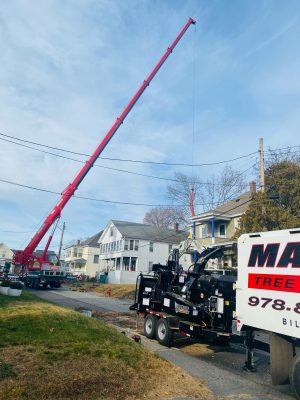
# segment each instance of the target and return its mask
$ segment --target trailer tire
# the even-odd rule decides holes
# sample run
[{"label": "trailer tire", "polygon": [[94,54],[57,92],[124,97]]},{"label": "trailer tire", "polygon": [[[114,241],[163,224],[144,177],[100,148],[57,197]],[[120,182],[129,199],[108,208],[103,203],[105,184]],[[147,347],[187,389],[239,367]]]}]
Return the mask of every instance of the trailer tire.
[{"label": "trailer tire", "polygon": [[290,380],[291,386],[295,394],[297,399],[300,400],[300,355],[296,355],[292,361],[290,371]]},{"label": "trailer tire", "polygon": [[173,331],[170,329],[168,321],[166,318],[160,318],[157,323],[156,328],[156,337],[159,343],[162,345],[166,346],[170,346],[172,342],[173,338]]},{"label": "trailer tire", "polygon": [[147,338],[151,339],[155,338],[156,334],[157,317],[151,314],[148,314],[145,319],[144,322],[144,333]]},{"label": "trailer tire", "polygon": [[293,355],[293,345],[286,340],[275,334],[270,334],[270,368],[272,383],[276,385],[280,385],[289,383],[290,377],[290,366],[292,361]]}]

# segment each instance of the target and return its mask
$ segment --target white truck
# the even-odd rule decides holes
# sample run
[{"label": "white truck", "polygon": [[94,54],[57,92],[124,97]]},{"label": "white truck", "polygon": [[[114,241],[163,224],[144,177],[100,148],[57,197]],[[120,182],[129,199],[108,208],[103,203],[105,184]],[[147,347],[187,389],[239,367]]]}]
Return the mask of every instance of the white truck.
[{"label": "white truck", "polygon": [[[237,331],[246,331],[254,334],[255,330],[262,330],[270,333],[270,359],[272,380],[274,384],[284,384],[290,382],[299,400],[300,398],[300,229],[278,231],[247,234],[242,235],[238,241],[238,279],[236,285],[236,325]],[[249,363],[252,364],[252,355],[249,351]]]}]

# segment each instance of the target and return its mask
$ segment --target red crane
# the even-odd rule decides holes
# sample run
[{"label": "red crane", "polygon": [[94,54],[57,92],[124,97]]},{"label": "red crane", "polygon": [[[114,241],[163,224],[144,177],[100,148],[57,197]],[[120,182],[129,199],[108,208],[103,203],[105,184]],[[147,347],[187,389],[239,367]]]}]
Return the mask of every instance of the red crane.
[{"label": "red crane", "polygon": [[[27,246],[23,251],[19,251],[15,253],[13,261],[14,265],[22,265],[25,270],[38,270],[45,266],[50,264],[47,255],[47,251],[50,245],[53,235],[55,229],[63,209],[79,186],[82,181],[94,164],[97,159],[125,119],[128,114],[145,90],[184,34],[191,24],[195,24],[195,21],[190,17],[174,41],[168,48],[160,60],[135,94],[116,121],[107,133],[94,152],[76,176],[72,183],[69,184],[63,192],[60,199],[48,216],[46,218],[39,229],[33,237]],[[33,254],[39,244],[52,225],[54,225],[54,227],[42,256],[37,256]]]}]

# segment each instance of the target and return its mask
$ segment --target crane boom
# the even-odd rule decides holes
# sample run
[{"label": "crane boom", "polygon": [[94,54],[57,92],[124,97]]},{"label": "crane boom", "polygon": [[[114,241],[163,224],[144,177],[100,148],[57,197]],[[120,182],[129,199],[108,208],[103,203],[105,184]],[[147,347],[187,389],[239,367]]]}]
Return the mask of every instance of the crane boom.
[{"label": "crane boom", "polygon": [[104,149],[125,119],[128,114],[145,90],[168,57],[191,24],[195,24],[195,21],[190,17],[187,22],[173,42],[168,48],[148,77],[146,78],[141,86],[112,126],[107,133],[96,149],[76,176],[72,183],[69,184],[63,192],[60,199],[53,209],[44,221],[25,249],[22,251],[15,253],[14,260],[14,264],[20,264],[26,267],[28,265],[33,253],[47,232],[53,224],[60,216],[63,209],[67,203],[74,194],[80,184]]}]

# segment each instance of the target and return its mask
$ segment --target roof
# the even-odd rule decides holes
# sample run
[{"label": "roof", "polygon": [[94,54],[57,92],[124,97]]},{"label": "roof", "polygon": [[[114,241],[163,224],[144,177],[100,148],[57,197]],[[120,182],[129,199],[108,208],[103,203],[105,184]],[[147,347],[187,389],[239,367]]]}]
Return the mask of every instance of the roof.
[{"label": "roof", "polygon": [[112,220],[112,222],[122,235],[123,237],[128,238],[144,240],[148,240],[154,242],[158,242],[179,244],[179,243],[187,238],[187,232],[183,231],[177,232],[173,230],[152,225],[137,223],[125,221]]},{"label": "roof", "polygon": [[88,238],[77,244],[77,242],[74,242],[65,246],[64,249],[67,249],[71,247],[75,247],[80,246],[80,247],[84,246],[95,247],[99,247],[99,243],[98,242],[103,232],[103,230],[99,232]]},{"label": "roof", "polygon": [[[43,255],[44,250],[38,250],[40,249],[36,250],[33,253],[34,255],[41,256]],[[50,255],[56,255],[55,251],[51,250],[48,250],[47,253],[48,257]]]},{"label": "roof", "polygon": [[101,236],[103,232],[103,230],[90,237],[80,243],[80,246],[86,246],[95,247],[99,247],[99,245],[98,241]]},{"label": "roof", "polygon": [[245,213],[250,204],[250,202],[252,199],[253,193],[249,192],[245,192],[247,193],[242,194],[234,199],[229,201],[230,202],[225,203],[214,209],[212,209],[203,213],[197,215],[192,219],[201,219],[207,217],[218,217],[222,216],[231,218],[235,216],[239,216]]}]

